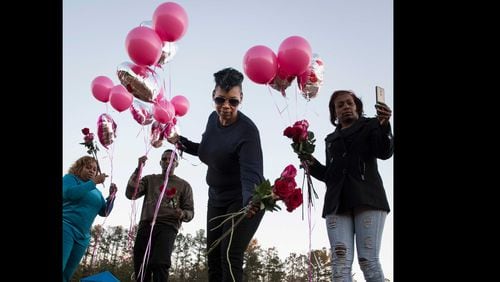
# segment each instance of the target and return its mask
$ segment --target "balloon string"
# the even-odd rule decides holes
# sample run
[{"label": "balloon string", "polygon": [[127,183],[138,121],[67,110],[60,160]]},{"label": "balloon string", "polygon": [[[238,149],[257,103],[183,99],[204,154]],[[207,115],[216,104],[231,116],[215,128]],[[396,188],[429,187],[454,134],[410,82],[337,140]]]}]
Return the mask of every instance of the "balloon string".
[{"label": "balloon string", "polygon": [[312,221],[311,213],[311,209],[312,205],[310,201],[309,200],[307,211],[308,209],[308,230],[309,248],[309,281],[312,281],[312,261],[311,257],[312,251],[311,252],[312,246],[312,234],[311,219]]},{"label": "balloon string", "polygon": [[169,73],[168,77],[169,81],[169,99],[171,99],[172,87],[172,77],[171,73],[172,74],[171,66],[169,63]]},{"label": "balloon string", "polygon": [[[271,91],[271,87],[268,85],[267,84],[268,91],[272,99],[278,113],[281,119],[281,120],[284,124],[285,127],[287,125],[286,121],[284,121],[284,118],[282,114],[283,112],[284,111],[288,109],[288,103],[285,104],[287,105],[282,109],[284,110],[280,110],[274,97]],[[286,100],[284,101],[286,102]]]}]

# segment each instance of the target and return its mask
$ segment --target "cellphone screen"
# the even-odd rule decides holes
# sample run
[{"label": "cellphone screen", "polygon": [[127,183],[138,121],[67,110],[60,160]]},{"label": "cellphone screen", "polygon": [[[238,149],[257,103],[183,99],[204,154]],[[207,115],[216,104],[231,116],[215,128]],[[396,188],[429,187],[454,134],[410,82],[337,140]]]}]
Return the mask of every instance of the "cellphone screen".
[{"label": "cellphone screen", "polygon": [[385,95],[384,88],[377,86],[376,87],[376,102],[386,103],[385,102]]}]

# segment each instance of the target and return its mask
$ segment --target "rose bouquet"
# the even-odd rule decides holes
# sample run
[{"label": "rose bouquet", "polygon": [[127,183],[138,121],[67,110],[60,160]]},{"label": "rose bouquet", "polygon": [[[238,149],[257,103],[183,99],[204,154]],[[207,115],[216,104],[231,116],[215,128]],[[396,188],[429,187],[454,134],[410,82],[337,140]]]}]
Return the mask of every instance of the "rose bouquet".
[{"label": "rose bouquet", "polygon": [[94,134],[90,132],[89,128],[84,128],[81,130],[84,136],[84,142],[79,144],[86,146],[85,147],[87,148],[87,153],[93,156],[95,160],[97,165],[97,169],[98,173],[101,173],[100,167],[98,161],[97,155],[97,151],[99,151],[99,149],[96,144],[94,140]]},{"label": "rose bouquet", "polygon": [[312,195],[314,194],[315,198],[318,199],[318,196],[313,186],[311,177],[306,159],[310,158],[315,149],[315,139],[313,131],[308,131],[309,124],[307,120],[301,120],[296,122],[295,122],[293,126],[288,127],[284,130],[283,135],[292,139],[294,141],[291,145],[294,151],[298,155],[301,160],[301,166],[304,170],[307,181],[308,195],[308,200],[311,205],[312,203]]},{"label": "rose bouquet", "polygon": [[293,165],[288,165],[281,174],[279,178],[276,179],[273,186],[268,179],[256,186],[249,204],[237,212],[212,218],[211,221],[220,218],[225,218],[220,224],[210,230],[214,230],[221,227],[225,223],[230,220],[236,220],[230,229],[223,233],[221,237],[214,241],[207,252],[208,255],[222,240],[234,231],[234,230],[256,205],[258,205],[258,210],[265,210],[274,211],[281,210],[281,207],[276,203],[280,200],[284,202],[288,212],[291,212],[301,205],[303,201],[301,188],[298,188],[294,178],[295,178],[297,171]]}]

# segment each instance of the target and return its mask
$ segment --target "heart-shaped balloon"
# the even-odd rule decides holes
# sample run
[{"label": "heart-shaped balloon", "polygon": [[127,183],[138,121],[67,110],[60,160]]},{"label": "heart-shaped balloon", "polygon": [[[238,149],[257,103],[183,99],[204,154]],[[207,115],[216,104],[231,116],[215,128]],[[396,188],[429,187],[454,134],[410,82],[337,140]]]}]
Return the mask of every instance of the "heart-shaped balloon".
[{"label": "heart-shaped balloon", "polygon": [[160,80],[158,76],[155,71],[148,67],[144,66],[139,66],[129,62],[124,62],[118,66],[117,71],[117,75],[122,85],[131,93],[137,98],[145,102],[150,102],[152,103],[160,92],[160,88],[159,84]]},{"label": "heart-shaped balloon", "polygon": [[141,100],[134,98],[132,104],[129,108],[134,119],[135,120],[141,125],[147,125],[153,122],[153,104],[145,102]]},{"label": "heart-shaped balloon", "polygon": [[166,127],[167,126],[157,121],[154,121],[152,125],[151,124],[150,142],[153,147],[156,148],[161,147],[164,136],[164,131]]},{"label": "heart-shaped balloon", "polygon": [[289,87],[294,79],[295,79],[295,76],[288,76],[278,69],[278,71],[276,75],[269,84],[273,89],[280,91],[283,97],[286,97],[286,94],[285,89]]},{"label": "heart-shaped balloon", "polygon": [[104,113],[99,116],[97,123],[97,132],[100,143],[101,143],[107,150],[109,145],[111,145],[116,137],[116,130],[117,126],[116,124],[110,115]]}]

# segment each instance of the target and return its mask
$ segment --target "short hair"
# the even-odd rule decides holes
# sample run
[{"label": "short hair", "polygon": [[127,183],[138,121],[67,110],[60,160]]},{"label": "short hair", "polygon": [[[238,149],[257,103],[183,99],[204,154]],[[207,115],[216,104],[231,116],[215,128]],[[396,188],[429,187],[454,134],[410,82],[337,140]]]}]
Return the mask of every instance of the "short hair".
[{"label": "short hair", "polygon": [[338,90],[333,92],[330,99],[329,103],[330,119],[331,123],[336,127],[338,124],[336,123],[337,117],[335,110],[335,105],[334,100],[339,96],[345,94],[351,95],[355,103],[356,107],[356,111],[360,118],[363,114],[363,104],[360,98],[358,98],[354,92],[350,90]]},{"label": "short hair", "polygon": [[173,150],[172,149],[168,149],[164,151],[162,155],[168,152],[172,152],[170,154],[171,156],[173,152],[174,158],[175,159],[173,160],[178,161],[178,157],[177,153]]},{"label": "short hair", "polygon": [[215,73],[214,74],[215,84],[216,88],[218,86],[222,89],[227,92],[231,89],[236,86],[239,86],[241,90],[242,88],[242,83],[244,79],[244,77],[242,73],[235,69],[230,67],[221,70]]},{"label": "short hair", "polygon": [[83,168],[92,163],[97,163],[97,162],[93,157],[89,156],[82,156],[74,162],[71,166],[68,171],[68,173],[76,175],[78,175],[82,172]]}]

